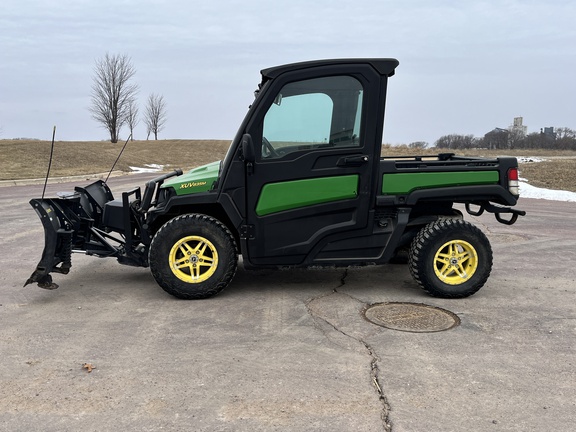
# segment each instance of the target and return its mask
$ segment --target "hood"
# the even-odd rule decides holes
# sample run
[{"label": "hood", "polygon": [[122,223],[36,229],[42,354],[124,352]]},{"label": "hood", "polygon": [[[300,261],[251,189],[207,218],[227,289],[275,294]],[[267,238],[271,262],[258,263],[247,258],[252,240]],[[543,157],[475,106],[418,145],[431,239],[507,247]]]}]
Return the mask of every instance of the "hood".
[{"label": "hood", "polygon": [[161,188],[166,188],[170,187],[174,189],[177,195],[184,195],[193,193],[204,192],[211,190],[219,175],[221,161],[217,161],[193,169],[179,176],[169,179],[162,184]]}]

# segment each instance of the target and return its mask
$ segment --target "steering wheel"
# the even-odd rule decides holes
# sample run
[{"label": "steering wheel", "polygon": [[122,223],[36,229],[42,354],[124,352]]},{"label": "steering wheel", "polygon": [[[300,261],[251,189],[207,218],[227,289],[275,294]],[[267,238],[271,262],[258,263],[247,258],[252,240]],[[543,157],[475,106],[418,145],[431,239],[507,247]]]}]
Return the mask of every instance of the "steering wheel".
[{"label": "steering wheel", "polygon": [[272,157],[276,158],[280,157],[279,153],[276,151],[267,138],[263,136],[262,141],[263,145],[268,152],[268,156],[264,156],[264,153],[263,155],[264,157],[268,157],[272,156]]}]

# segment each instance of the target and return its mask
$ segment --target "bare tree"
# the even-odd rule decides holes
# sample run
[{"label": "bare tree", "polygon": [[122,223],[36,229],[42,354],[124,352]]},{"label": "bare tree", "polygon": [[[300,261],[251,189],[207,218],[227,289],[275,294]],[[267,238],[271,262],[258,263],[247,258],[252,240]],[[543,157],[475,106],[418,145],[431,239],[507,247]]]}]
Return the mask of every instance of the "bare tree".
[{"label": "bare tree", "polygon": [[408,147],[412,149],[424,149],[428,147],[428,143],[423,141],[417,141],[409,144]]},{"label": "bare tree", "polygon": [[556,129],[555,144],[554,148],[565,150],[570,149],[574,149],[576,146],[576,130],[566,127],[558,127]]},{"label": "bare tree", "polygon": [[158,134],[163,128],[166,121],[166,104],[162,95],[151,94],[148,98],[146,109],[145,118],[144,120],[147,127],[147,140],[149,136],[152,132],[156,141],[158,138]]},{"label": "bare tree", "polygon": [[131,62],[130,58],[126,55],[111,55],[107,53],[103,58],[97,60],[94,70],[95,75],[92,87],[92,105],[90,109],[93,118],[100,123],[107,129],[110,134],[110,139],[112,143],[118,142],[119,132],[121,128],[127,121],[130,102],[134,100],[138,90],[138,86],[130,82],[136,72]]},{"label": "bare tree", "polygon": [[137,105],[135,99],[131,99],[128,103],[127,118],[126,122],[130,130],[130,140],[133,141],[134,139],[134,129],[139,122],[138,116],[139,110]]},{"label": "bare tree", "polygon": [[435,143],[435,148],[458,149],[465,149],[472,148],[476,147],[478,143],[478,139],[474,138],[473,135],[467,135],[452,134],[448,135],[445,135],[439,138]]}]

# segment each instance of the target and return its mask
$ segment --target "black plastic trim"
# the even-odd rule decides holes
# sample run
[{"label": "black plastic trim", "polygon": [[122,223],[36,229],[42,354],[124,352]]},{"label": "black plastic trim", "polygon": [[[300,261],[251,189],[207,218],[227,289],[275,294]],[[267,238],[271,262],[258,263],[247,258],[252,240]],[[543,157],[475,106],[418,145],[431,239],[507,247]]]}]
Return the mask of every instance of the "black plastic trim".
[{"label": "black plastic trim", "polygon": [[335,59],[301,62],[277,66],[264,69],[261,72],[263,78],[270,79],[274,79],[287,72],[291,72],[305,69],[323,66],[340,66],[364,64],[368,64],[371,66],[381,75],[389,77],[394,75],[396,67],[399,65],[399,61],[393,58],[355,58],[351,59]]}]

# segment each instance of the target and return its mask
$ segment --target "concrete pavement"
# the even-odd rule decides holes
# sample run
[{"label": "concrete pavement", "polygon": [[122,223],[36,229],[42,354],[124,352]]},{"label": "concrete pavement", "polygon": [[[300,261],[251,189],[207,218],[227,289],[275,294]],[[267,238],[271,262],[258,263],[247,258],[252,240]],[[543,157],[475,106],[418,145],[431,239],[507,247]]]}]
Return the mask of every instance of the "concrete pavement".
[{"label": "concrete pavement", "polygon": [[[41,194],[41,187],[21,186],[0,188],[0,356],[0,430],[11,431],[160,431],[571,431],[576,420],[575,352],[576,320],[576,204],[522,199],[518,207],[529,212],[511,228],[497,223],[490,215],[469,219],[488,234],[494,250],[494,270],[487,284],[474,297],[458,300],[434,299],[424,294],[412,280],[406,266],[394,265],[367,268],[246,272],[241,267],[234,281],[219,297],[201,301],[183,301],[172,298],[158,287],[147,269],[122,266],[114,261],[74,254],[71,274],[53,276],[61,288],[51,292],[24,284],[40,258],[43,242],[42,226],[26,201]],[[360,313],[368,304],[393,301],[424,303],[453,311],[461,320],[461,325],[443,333],[411,333],[389,330],[367,322]],[[145,177],[113,178],[110,185],[117,192],[144,181]],[[73,185],[48,185],[47,196],[58,190],[71,190]],[[81,367],[86,362],[96,367],[91,373]]]}]

